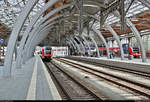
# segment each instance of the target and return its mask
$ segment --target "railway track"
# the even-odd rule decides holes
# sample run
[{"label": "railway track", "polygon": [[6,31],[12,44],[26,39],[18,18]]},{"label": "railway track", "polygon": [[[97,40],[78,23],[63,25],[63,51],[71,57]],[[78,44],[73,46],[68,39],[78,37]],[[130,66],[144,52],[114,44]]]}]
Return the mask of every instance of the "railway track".
[{"label": "railway track", "polygon": [[99,66],[100,67],[104,67],[115,71],[119,71],[124,72],[131,73],[135,75],[139,75],[146,78],[150,79],[150,73],[146,73],[135,70],[127,69],[119,67],[117,67],[109,65],[99,63],[95,62],[93,62],[86,60],[82,60],[80,59],[67,57],[66,59],[68,59],[82,62],[86,64],[90,64],[89,63],[93,65]]},{"label": "railway track", "polygon": [[105,100],[108,98],[104,96],[98,92],[97,91],[96,89],[89,85],[88,84],[77,77],[73,75],[73,74],[62,68],[61,67],[61,66],[57,64],[52,61],[50,62],[45,62],[45,66],[46,65],[48,70],[52,77],[55,81],[56,87],[59,87],[59,91],[64,101],[65,100]]},{"label": "railway track", "polygon": [[85,66],[80,64],[65,60],[61,59],[55,59],[57,60],[68,65],[73,66],[71,67],[76,68],[92,75],[94,75],[108,82],[108,83],[112,83],[118,86],[127,89],[125,90],[130,90],[133,94],[137,95],[138,93],[138,95],[146,98],[146,99],[150,99],[150,87],[149,85],[145,85],[145,84],[130,80],[120,77],[116,76],[112,74],[108,73],[98,70],[94,69],[90,67]]}]

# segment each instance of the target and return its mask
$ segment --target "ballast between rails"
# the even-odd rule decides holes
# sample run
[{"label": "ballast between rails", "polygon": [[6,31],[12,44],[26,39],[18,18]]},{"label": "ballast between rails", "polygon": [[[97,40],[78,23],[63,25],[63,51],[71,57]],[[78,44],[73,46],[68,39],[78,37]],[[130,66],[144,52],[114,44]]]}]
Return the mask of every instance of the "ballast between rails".
[{"label": "ballast between rails", "polygon": [[[147,92],[150,91],[150,87],[141,83],[140,83],[133,81],[129,80],[119,77],[106,73],[96,70],[92,69],[89,67],[84,66],[79,64],[68,61],[65,60],[65,61],[61,59],[56,59],[59,61],[66,64],[78,69],[82,70],[89,73],[90,74],[92,74],[103,79],[108,80],[106,81],[111,82],[115,84],[126,88],[133,91],[133,92],[138,93],[141,95],[146,96],[149,100],[150,96],[150,93]],[[110,79],[103,76],[108,76],[113,78],[111,79]],[[99,72],[101,74],[95,74],[95,72]],[[116,81],[116,79],[119,80],[121,81]],[[104,75],[101,75],[102,74]]]},{"label": "ballast between rails", "polygon": [[[51,62],[47,62],[46,65],[49,71],[51,71],[50,68],[49,69],[47,63],[50,63],[54,66],[56,66],[54,67],[60,70],[59,73],[60,71],[66,75],[70,78],[81,87],[84,89],[90,94],[94,97],[95,97],[95,100],[106,100],[106,97],[105,97],[99,93],[96,92],[96,89],[94,89],[85,82],[79,78],[75,76],[66,70],[62,68],[60,67],[62,66],[60,66],[54,62],[52,60]],[[55,78],[56,80],[59,84],[66,95],[67,97],[67,99],[72,100],[72,98],[75,96],[71,96],[73,95],[68,91],[66,91],[66,90],[62,84],[63,83],[59,82],[59,79]],[[54,75],[53,73],[54,78],[56,75],[57,74]]]},{"label": "ballast between rails", "polygon": [[126,72],[134,74],[139,75],[143,77],[150,78],[150,74],[148,73],[143,72],[135,70],[130,69],[126,69],[121,67],[112,66],[107,64],[108,65],[99,63],[95,62],[92,62],[87,60],[75,59],[77,58],[66,57],[66,59],[69,59],[78,61],[82,62],[86,64],[90,64],[89,63],[93,65],[97,65],[96,66],[108,68],[112,70],[123,71],[121,72]]}]

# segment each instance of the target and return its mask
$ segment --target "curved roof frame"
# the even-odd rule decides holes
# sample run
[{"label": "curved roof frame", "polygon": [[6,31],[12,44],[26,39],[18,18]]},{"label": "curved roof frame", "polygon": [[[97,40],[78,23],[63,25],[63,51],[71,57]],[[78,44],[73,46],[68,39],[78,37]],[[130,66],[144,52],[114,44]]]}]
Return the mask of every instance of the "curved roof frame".
[{"label": "curved roof frame", "polygon": [[[19,28],[14,28],[12,34],[13,34],[10,39],[10,42],[8,44],[8,52],[5,59],[5,63],[4,64],[6,68],[5,69],[6,75],[10,75],[11,69],[10,71],[11,67],[11,64],[13,52],[14,47],[17,37],[18,36],[20,32],[22,27]],[[42,16],[37,14],[39,13],[35,14],[33,20],[37,19],[36,20],[34,23],[34,21],[30,21],[29,26],[28,24],[29,29],[28,27],[25,31],[29,31],[29,32],[34,28],[30,28],[34,26],[33,25],[37,22],[37,20],[41,21],[39,20],[43,18],[41,17],[40,19],[40,16]],[[44,8],[51,3],[53,4],[58,1],[60,0],[51,0],[53,1],[49,1],[51,2],[41,8],[42,11],[43,9]],[[21,21],[19,22],[23,22],[22,23],[24,26],[25,24],[24,20],[25,22],[28,17],[29,17],[28,14],[25,14],[26,17]],[[13,33],[17,30],[18,30],[17,35],[14,36],[15,33]],[[32,13],[31,10],[33,11],[33,9],[32,9],[27,12],[31,14]],[[27,9],[29,8],[27,8],[26,7],[24,11]],[[18,18],[22,16],[21,14]],[[15,27],[18,25],[16,23],[16,26]],[[32,5],[30,4],[29,4],[27,5]],[[38,17],[35,16],[39,15],[38,16]],[[14,42],[11,41],[14,40]],[[45,8],[44,11],[46,10]],[[139,13],[138,11],[137,14]],[[13,47],[12,45],[13,42]],[[28,2],[30,2],[29,0]],[[139,9],[138,7],[137,9]],[[144,12],[143,10],[142,12]],[[111,18],[113,18],[112,16]],[[10,44],[11,42],[11,46]],[[36,0],[35,1],[36,3]],[[129,10],[130,12],[130,9]]]}]

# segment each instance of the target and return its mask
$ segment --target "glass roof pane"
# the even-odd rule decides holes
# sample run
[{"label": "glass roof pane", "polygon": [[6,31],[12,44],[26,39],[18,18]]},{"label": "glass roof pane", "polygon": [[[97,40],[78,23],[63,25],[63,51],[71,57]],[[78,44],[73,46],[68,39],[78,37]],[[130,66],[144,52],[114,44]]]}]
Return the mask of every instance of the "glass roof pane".
[{"label": "glass roof pane", "polygon": [[[0,0],[0,20],[9,27],[12,28],[14,24],[16,21],[17,17],[20,13],[24,6],[28,0],[5,0],[7,2],[3,2],[5,1],[3,0]],[[142,3],[136,0],[134,0],[134,1],[129,10],[127,13],[126,17],[131,17],[143,12],[147,10],[149,10],[149,8],[145,7]],[[29,23],[30,21],[33,17],[40,9],[45,4],[44,1],[46,0],[39,0],[38,4],[36,6],[30,14],[28,19],[27,20],[25,24],[25,28]],[[115,23],[120,21],[120,19],[116,17],[112,14],[109,14],[109,15],[106,20],[107,23],[110,24]],[[130,4],[131,0],[125,0],[125,8],[126,6],[125,10],[127,9]],[[100,26],[99,22],[95,22],[96,28],[99,28]],[[98,18],[99,18],[100,14],[100,12],[99,11],[98,13],[94,15]],[[91,24],[93,23],[91,22],[90,22]]]}]

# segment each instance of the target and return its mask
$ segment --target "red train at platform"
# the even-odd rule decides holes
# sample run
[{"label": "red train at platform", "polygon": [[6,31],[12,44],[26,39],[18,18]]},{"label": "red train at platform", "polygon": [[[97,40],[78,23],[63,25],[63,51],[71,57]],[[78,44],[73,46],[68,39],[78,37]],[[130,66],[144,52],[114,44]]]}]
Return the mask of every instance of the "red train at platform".
[{"label": "red train at platform", "polygon": [[44,59],[51,60],[53,56],[53,50],[50,46],[46,46],[42,48],[42,59]]},{"label": "red train at platform", "polygon": [[[128,47],[128,44],[122,44],[122,46],[125,57],[129,55],[128,54],[134,57],[135,58],[139,58],[143,55],[140,53],[140,51],[138,47]],[[109,48],[109,51],[113,53],[114,56],[121,56],[120,48],[119,47],[115,47],[113,48]],[[99,48],[100,54],[101,54],[105,56],[107,56],[107,53],[106,48]]]},{"label": "red train at platform", "polygon": [[56,57],[63,57],[68,56],[68,47],[66,46],[45,46],[41,48],[41,55],[42,59],[49,61],[53,58]]}]

